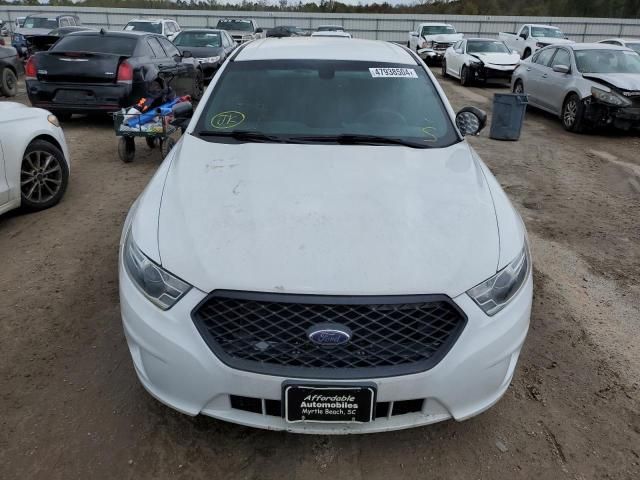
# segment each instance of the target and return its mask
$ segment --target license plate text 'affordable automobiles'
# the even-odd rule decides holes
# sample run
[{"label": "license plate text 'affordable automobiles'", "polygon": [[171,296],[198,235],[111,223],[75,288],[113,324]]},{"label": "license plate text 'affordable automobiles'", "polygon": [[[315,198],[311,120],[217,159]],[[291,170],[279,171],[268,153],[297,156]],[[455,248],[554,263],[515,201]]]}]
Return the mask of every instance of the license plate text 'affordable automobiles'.
[{"label": "license plate text 'affordable automobiles'", "polygon": [[336,387],[289,385],[285,385],[283,390],[285,410],[285,419],[289,422],[355,423],[363,423],[371,421],[374,409],[375,395],[375,386]]}]

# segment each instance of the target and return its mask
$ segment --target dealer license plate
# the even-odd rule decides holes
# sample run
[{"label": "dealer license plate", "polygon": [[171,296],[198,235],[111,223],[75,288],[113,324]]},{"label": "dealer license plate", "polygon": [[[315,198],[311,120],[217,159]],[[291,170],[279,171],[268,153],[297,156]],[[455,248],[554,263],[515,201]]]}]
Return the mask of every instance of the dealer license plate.
[{"label": "dealer license plate", "polygon": [[368,385],[337,387],[332,386],[287,384],[283,385],[283,396],[285,420],[289,422],[354,423],[362,423],[369,422],[373,419],[373,415],[376,395],[376,389],[374,385]]}]

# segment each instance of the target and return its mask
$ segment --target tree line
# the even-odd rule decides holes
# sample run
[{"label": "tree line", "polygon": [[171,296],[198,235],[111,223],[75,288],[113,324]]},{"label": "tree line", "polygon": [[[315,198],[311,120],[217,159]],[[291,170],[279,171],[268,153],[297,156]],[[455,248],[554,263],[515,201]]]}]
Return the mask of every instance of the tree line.
[{"label": "tree line", "polygon": [[[174,2],[167,0],[82,0],[74,2],[70,0],[49,0],[49,6],[58,6],[128,8],[204,9],[213,10],[310,12],[315,13],[359,13],[436,14],[505,15],[630,18],[640,18],[640,0],[458,0],[407,0],[406,4],[392,5],[386,2],[380,3],[376,2],[368,3],[364,0],[359,0],[359,4],[346,4],[339,1],[321,0],[317,3],[291,0],[244,0],[240,3],[232,4],[216,0],[178,0]],[[0,4],[33,6],[42,5],[36,0],[17,0],[12,2],[0,0]]]}]

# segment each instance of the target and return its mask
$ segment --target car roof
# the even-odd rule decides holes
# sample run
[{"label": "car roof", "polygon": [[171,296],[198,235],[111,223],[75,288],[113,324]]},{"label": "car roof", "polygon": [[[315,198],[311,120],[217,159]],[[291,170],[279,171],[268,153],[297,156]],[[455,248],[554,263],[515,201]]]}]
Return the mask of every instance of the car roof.
[{"label": "car roof", "polygon": [[197,32],[212,33],[221,33],[223,32],[227,33],[227,31],[226,30],[211,28],[191,28],[187,29],[183,29],[180,33],[185,33],[194,32],[199,33]]},{"label": "car roof", "polygon": [[246,44],[236,57],[234,61],[271,60],[303,60],[307,59],[324,60],[367,61],[375,62],[394,63],[417,65],[416,61],[409,51],[397,44],[376,40],[353,39],[349,42],[345,42],[343,38],[321,37],[288,37],[286,38],[269,38],[256,40]]},{"label": "car roof", "polygon": [[636,38],[631,38],[615,37],[611,37],[613,38],[608,38],[600,41],[597,43],[601,43],[605,41],[619,41],[627,43],[628,42],[632,43],[639,42],[640,42],[640,39]]},{"label": "car roof", "polygon": [[453,25],[445,23],[437,22],[426,22],[418,24],[421,26],[451,26]]},{"label": "car roof", "polygon": [[69,14],[56,14],[36,13],[38,14],[33,14],[29,15],[26,17],[17,17],[20,18],[53,18],[57,19],[61,17],[71,17],[78,18],[77,15]]},{"label": "car roof", "polygon": [[561,28],[552,25],[542,24],[528,24],[532,27],[536,27],[549,28],[557,29],[559,30]]},{"label": "car roof", "polygon": [[482,37],[471,37],[467,38],[464,38],[464,40],[469,41],[481,41],[494,42],[498,42],[503,43],[503,41],[499,39],[494,38]]},{"label": "car roof", "polygon": [[569,47],[575,50],[601,50],[605,49],[612,50],[630,50],[629,48],[621,46],[607,44],[597,43],[577,43],[573,44],[562,45],[562,46]]},{"label": "car roof", "polygon": [[109,30],[102,31],[90,30],[84,30],[78,31],[69,34],[75,36],[96,36],[117,37],[121,37],[138,38],[146,36],[154,36],[164,38],[162,35],[149,32],[139,31],[127,31],[115,30],[117,31]]},{"label": "car roof", "polygon": [[159,23],[165,21],[175,21],[171,19],[162,18],[158,18],[160,19],[132,19],[127,22],[128,23],[134,22],[147,23]]}]

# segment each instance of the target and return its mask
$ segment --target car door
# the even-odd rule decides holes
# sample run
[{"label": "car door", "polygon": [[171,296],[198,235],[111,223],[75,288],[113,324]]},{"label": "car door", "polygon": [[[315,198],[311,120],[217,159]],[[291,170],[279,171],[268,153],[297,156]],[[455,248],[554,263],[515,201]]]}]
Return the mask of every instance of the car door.
[{"label": "car door", "polygon": [[551,60],[557,48],[546,48],[534,55],[531,62],[526,64],[526,80],[524,83],[525,92],[530,96],[530,101],[540,107],[544,107],[545,103],[544,98],[546,94],[545,89],[546,81],[551,70],[549,66]]},{"label": "car door", "polygon": [[463,56],[464,48],[464,41],[458,41],[453,45],[451,53],[447,61],[447,70],[450,74],[454,75],[459,76],[462,62],[461,57]]},{"label": "car door", "polygon": [[2,147],[2,143],[0,141],[0,207],[5,204],[9,201],[9,189],[8,182],[6,178],[5,160]]},{"label": "car door", "polygon": [[[547,78],[543,77],[544,91],[546,93],[541,101],[544,101],[544,107],[557,113],[559,113],[562,107],[567,89],[567,84],[570,82],[573,71],[571,55],[570,51],[566,48],[558,47],[550,63],[550,70],[547,75]],[[570,68],[569,73],[553,72],[553,67],[557,65],[562,65]]]},{"label": "car door", "polygon": [[194,93],[194,77],[195,75],[193,63],[193,59],[183,59],[178,48],[167,39],[163,37],[156,37],[167,55],[167,65],[171,66],[175,76],[173,81],[172,86],[178,95],[190,95]]}]

